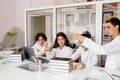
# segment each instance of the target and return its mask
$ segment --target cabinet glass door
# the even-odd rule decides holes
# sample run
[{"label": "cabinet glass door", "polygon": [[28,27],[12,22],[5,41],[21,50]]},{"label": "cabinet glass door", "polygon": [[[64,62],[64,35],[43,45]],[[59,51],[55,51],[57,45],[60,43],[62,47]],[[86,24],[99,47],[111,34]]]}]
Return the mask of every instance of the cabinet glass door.
[{"label": "cabinet glass door", "polygon": [[26,44],[24,45],[28,46],[32,46],[35,42],[34,37],[35,39],[35,35],[40,32],[45,33],[49,42],[52,42],[53,40],[53,9],[39,9],[41,10],[37,9],[39,10],[30,10],[26,11]]},{"label": "cabinet glass door", "polygon": [[96,15],[96,9],[95,5],[83,5],[81,6],[77,6],[67,7],[63,7],[57,8],[57,20],[56,18],[57,22],[57,26],[56,30],[57,28],[57,33],[62,31],[63,32],[67,35],[70,40],[71,43],[74,43],[73,39],[72,41],[72,36],[71,36],[73,32],[77,32],[81,34],[82,33],[85,31],[89,31],[91,34],[93,39],[95,39],[95,31]]}]

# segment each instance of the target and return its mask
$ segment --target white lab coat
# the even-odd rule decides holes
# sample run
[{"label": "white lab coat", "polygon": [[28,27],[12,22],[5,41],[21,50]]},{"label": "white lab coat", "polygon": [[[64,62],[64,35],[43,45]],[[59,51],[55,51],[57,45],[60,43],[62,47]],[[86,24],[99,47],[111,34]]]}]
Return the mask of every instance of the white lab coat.
[{"label": "white lab coat", "polygon": [[85,38],[85,40],[82,45],[83,45],[90,49],[94,51],[98,54],[104,54],[105,55],[106,53],[107,57],[105,67],[106,69],[120,71],[120,36],[117,36],[116,38],[109,43],[103,46],[101,46],[95,43],[91,40],[87,38]]},{"label": "white lab coat", "polygon": [[[36,42],[32,47],[34,50],[36,56],[44,55],[45,54],[44,50],[44,46],[41,46]],[[37,51],[38,49],[39,51],[40,52]]]},{"label": "white lab coat", "polygon": [[84,63],[86,67],[94,66],[97,65],[98,61],[98,57],[97,54],[94,54],[95,52],[91,50],[88,49],[86,52],[82,47],[79,47],[76,51],[71,57],[73,60],[73,61],[79,58],[80,56],[81,58],[81,63]]},{"label": "white lab coat", "polygon": [[58,48],[53,48],[51,52],[52,57],[61,57],[70,58],[71,54],[72,56],[73,50],[73,49],[67,46],[64,46],[61,50],[58,46]]}]

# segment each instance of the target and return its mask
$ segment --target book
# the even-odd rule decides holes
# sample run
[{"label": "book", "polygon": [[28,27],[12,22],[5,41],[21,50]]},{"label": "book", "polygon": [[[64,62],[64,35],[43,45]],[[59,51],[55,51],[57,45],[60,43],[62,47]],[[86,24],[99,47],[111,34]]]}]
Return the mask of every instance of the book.
[{"label": "book", "polygon": [[73,67],[73,62],[71,58],[63,58],[59,57],[55,57],[53,58],[49,61],[50,69],[50,70],[60,72],[68,72],[72,71]]},{"label": "book", "polygon": [[87,2],[90,2],[94,0],[92,0],[87,0]]},{"label": "book", "polygon": [[19,59],[20,60],[23,58],[19,57],[10,57],[10,60],[18,59],[17,60]]},{"label": "book", "polygon": [[21,56],[22,54],[18,52],[15,52],[10,55],[11,56]]},{"label": "book", "polygon": [[15,52],[11,54],[10,57],[10,61],[22,61],[22,54]]},{"label": "book", "polygon": [[51,65],[62,66],[68,67],[69,66],[74,64],[72,62],[68,64],[60,63],[53,62],[49,62],[50,67]]},{"label": "book", "polygon": [[14,57],[21,57],[21,54],[12,54],[9,56]]},{"label": "book", "polygon": [[59,69],[69,69],[73,68],[73,65],[65,66],[52,65],[50,65],[50,68]]},{"label": "book", "polygon": [[21,62],[23,60],[21,60],[17,59],[19,60],[15,59],[15,60],[12,59],[9,61],[14,62]]},{"label": "book", "polygon": [[50,68],[51,71],[62,72],[67,72],[68,73],[72,71],[74,69],[70,68],[72,69],[60,69],[54,68]]},{"label": "book", "polygon": [[55,57],[51,59],[50,62],[52,62],[57,63],[55,62],[59,63],[63,63],[64,64],[72,62],[72,59],[70,58],[63,58],[59,57]]}]

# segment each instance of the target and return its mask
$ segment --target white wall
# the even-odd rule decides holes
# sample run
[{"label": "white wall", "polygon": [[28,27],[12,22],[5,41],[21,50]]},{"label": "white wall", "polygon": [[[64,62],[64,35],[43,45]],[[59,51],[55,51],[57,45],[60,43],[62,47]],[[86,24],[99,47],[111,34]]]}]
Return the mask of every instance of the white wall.
[{"label": "white wall", "polygon": [[[19,36],[18,34],[17,39],[19,41],[16,41],[20,43],[19,44],[23,45],[24,43],[24,35],[25,19],[25,9],[35,8],[42,7],[50,6],[63,3],[67,1],[69,3],[71,0],[65,0],[65,1],[59,0],[57,2],[54,0],[0,0],[0,46],[2,42],[6,40],[4,40],[5,35],[9,30],[10,32],[12,28],[13,29],[17,31],[18,31]],[[7,44],[7,43],[8,42],[4,43]]]},{"label": "white wall", "polygon": [[0,42],[2,42],[4,37],[7,31],[8,32],[12,27],[16,26],[16,0],[0,0]]},{"label": "white wall", "polygon": [[16,0],[16,23],[17,27],[18,27],[22,30],[24,31],[25,19],[25,9],[35,8],[42,7],[50,6],[54,5],[54,0]]},{"label": "white wall", "polygon": [[30,0],[16,0],[16,23],[17,27],[21,29],[23,31],[24,31],[25,19],[25,9],[31,8],[30,7]]},{"label": "white wall", "polygon": [[31,8],[41,7],[44,7],[54,5],[54,0],[31,0],[31,4],[30,2]]},{"label": "white wall", "polygon": [[30,5],[31,3],[31,8],[39,7],[43,7],[55,5],[61,5],[70,3],[74,3],[76,1],[74,0],[31,0]]}]

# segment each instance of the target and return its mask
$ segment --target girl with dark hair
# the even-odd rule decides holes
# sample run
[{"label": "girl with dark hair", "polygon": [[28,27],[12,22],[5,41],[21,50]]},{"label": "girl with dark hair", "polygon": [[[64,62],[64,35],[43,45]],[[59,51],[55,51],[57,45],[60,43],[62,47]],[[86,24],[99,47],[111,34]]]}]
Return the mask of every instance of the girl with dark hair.
[{"label": "girl with dark hair", "polygon": [[36,55],[37,56],[44,55],[45,53],[45,51],[44,50],[46,46],[48,46],[47,38],[45,34],[43,33],[37,33],[35,37],[35,41],[36,43],[31,47],[33,48]]},{"label": "girl with dark hair", "polygon": [[73,34],[73,38],[74,38],[80,41],[82,44],[83,45],[88,48],[96,52],[96,54],[107,55],[106,63],[105,64],[105,68],[111,70],[115,70],[113,71],[117,70],[115,71],[120,71],[120,20],[116,17],[112,17],[106,21],[106,26],[105,31],[107,32],[108,36],[110,36],[113,40],[109,43],[102,46],[97,44],[90,39],[88,39],[88,38],[81,35],[77,33],[75,33]]},{"label": "girl with dark hair", "polygon": [[57,33],[56,37],[53,48],[51,52],[53,55],[53,57],[64,57],[68,58],[72,55],[73,51],[73,50],[70,46],[70,45],[69,41],[67,37],[63,32],[58,32],[60,33]]}]

